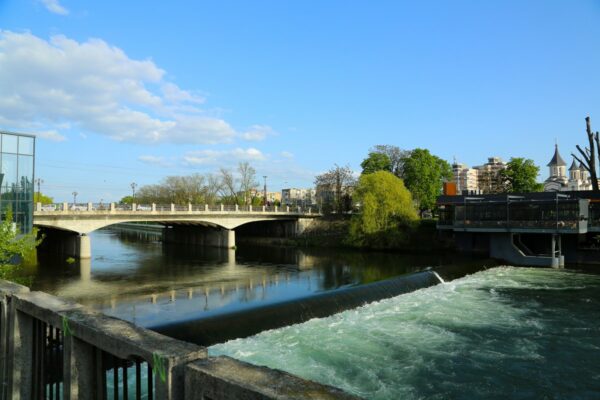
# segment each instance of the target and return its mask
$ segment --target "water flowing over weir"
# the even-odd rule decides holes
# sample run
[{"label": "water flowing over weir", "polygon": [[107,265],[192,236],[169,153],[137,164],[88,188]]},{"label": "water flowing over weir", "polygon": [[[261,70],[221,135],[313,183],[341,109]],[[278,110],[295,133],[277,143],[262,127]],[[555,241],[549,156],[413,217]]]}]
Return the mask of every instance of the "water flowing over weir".
[{"label": "water flowing over weir", "polygon": [[314,319],[305,323],[264,332],[249,338],[236,340],[210,347],[209,354],[226,355],[259,365],[283,369],[299,376],[335,386],[368,399],[410,399],[569,398],[591,399],[600,398],[600,328],[597,322],[600,318],[600,275],[546,269],[497,267],[449,282],[370,304],[325,318]]},{"label": "water flowing over weir", "polygon": [[321,318],[376,301],[396,296],[438,284],[445,281],[440,275],[449,280],[475,272],[484,268],[479,264],[439,267],[437,271],[429,270],[406,275],[373,283],[330,291],[304,298],[256,307],[252,309],[229,313],[206,318],[150,327],[153,330],[168,336],[202,345],[207,346],[233,339],[247,337],[269,329],[273,329],[303,322],[315,318]]}]

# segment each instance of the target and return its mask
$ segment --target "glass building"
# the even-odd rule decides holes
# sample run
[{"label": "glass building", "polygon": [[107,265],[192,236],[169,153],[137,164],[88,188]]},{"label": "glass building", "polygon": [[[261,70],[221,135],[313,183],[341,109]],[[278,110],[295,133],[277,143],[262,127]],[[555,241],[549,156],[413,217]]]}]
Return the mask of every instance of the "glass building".
[{"label": "glass building", "polygon": [[19,232],[28,233],[32,231],[33,217],[34,175],[35,136],[0,131],[0,216],[3,221],[11,211],[13,220]]}]

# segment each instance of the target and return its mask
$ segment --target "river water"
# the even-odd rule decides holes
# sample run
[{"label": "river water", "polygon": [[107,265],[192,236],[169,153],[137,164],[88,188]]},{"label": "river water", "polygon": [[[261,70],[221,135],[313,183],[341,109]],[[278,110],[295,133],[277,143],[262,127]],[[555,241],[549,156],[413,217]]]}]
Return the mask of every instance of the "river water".
[{"label": "river water", "polygon": [[511,398],[544,399],[565,398],[600,399],[600,276],[561,270],[502,267],[495,267],[454,281],[374,303],[325,318],[311,320],[305,323],[265,332],[246,339],[239,339],[211,347],[209,352],[214,355],[223,354],[249,362],[285,370],[303,377],[339,387],[369,399],[470,399]]},{"label": "river water", "polygon": [[206,318],[250,309],[260,306],[302,298],[326,291],[377,281],[447,263],[451,260],[447,257],[436,255],[403,256],[383,253],[365,253],[324,249],[301,250],[296,248],[241,246],[236,250],[201,248],[162,244],[159,234],[111,229],[105,229],[91,233],[92,259],[68,263],[65,257],[41,257],[37,267],[26,271],[31,278],[31,290],[40,290],[74,300],[145,327],[150,327]]},{"label": "river water", "polygon": [[[224,354],[252,363],[282,369],[306,378],[339,387],[368,399],[472,398],[600,398],[600,276],[572,271],[505,267],[497,267],[443,284],[374,303],[335,315],[212,346],[209,350],[212,355]],[[157,234],[106,229],[92,233],[92,260],[71,263],[63,258],[41,258],[37,267],[27,270],[33,290],[41,290],[74,300],[145,327],[200,321],[272,304],[305,298],[321,293],[377,281],[445,264],[482,263],[435,255],[401,256],[397,254],[367,253],[333,250],[241,246],[237,251],[164,245]]]}]

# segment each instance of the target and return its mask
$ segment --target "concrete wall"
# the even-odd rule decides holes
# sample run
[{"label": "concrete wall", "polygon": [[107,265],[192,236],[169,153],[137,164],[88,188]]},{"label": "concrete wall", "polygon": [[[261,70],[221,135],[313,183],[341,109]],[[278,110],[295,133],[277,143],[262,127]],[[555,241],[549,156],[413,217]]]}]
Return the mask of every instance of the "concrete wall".
[{"label": "concrete wall", "polygon": [[90,310],[81,305],[40,292],[29,292],[27,288],[4,281],[0,281],[1,338],[0,343],[0,377],[2,381],[0,399],[30,400],[34,398],[32,391],[35,380],[33,359],[39,359],[43,350],[35,344],[34,323],[42,322],[62,331],[63,345],[55,348],[62,352],[62,364],[59,357],[50,358],[51,369],[62,368],[63,376],[63,399],[95,399],[103,390],[97,377],[106,373],[97,356],[103,352],[124,360],[141,359],[151,365],[154,371],[155,398],[167,400],[274,399],[356,399],[340,390],[302,379],[281,371],[267,369],[225,358],[209,359],[205,348],[170,338],[121,320]]}]

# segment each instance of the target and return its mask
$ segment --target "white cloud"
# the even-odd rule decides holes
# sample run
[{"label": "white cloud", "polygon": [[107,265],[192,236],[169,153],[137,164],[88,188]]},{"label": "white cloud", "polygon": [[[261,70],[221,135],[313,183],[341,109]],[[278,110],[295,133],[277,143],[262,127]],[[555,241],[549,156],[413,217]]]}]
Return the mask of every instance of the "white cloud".
[{"label": "white cloud", "polygon": [[57,131],[53,130],[50,130],[46,131],[37,131],[36,133],[36,137],[48,140],[57,142],[61,142],[66,140],[65,136],[58,133]]},{"label": "white cloud", "polygon": [[260,141],[265,140],[267,136],[276,135],[274,131],[270,126],[262,125],[254,125],[247,131],[242,133],[241,135],[244,140],[251,141]]},{"label": "white cloud", "polygon": [[294,154],[290,152],[286,151],[283,151],[279,154],[283,157],[287,159],[290,159],[294,158]]},{"label": "white cloud", "polygon": [[122,50],[96,38],[81,42],[59,35],[46,40],[29,33],[17,33],[0,30],[0,123],[4,126],[31,131],[40,130],[47,131],[56,130],[67,123],[73,130],[104,135],[116,140],[150,144],[159,143],[203,144],[228,143],[244,135],[253,140],[258,140],[271,134],[271,128],[263,125],[256,125],[247,133],[238,133],[226,120],[211,116],[198,106],[206,101],[202,96],[181,88],[165,79],[165,72],[151,60],[137,60],[129,58]]},{"label": "white cloud", "polygon": [[146,164],[164,167],[168,167],[172,165],[164,159],[166,158],[160,156],[144,155],[138,157],[138,160]]},{"label": "white cloud", "polygon": [[267,158],[261,151],[255,148],[249,148],[245,149],[241,148],[234,148],[236,149],[219,151],[217,150],[203,150],[188,152],[183,156],[183,160],[186,165],[193,166],[230,166],[242,161],[255,162],[265,161]]},{"label": "white cloud", "polygon": [[67,15],[69,14],[69,10],[64,7],[60,4],[58,0],[41,0],[42,4],[43,3],[47,10],[53,13],[61,15]]}]

